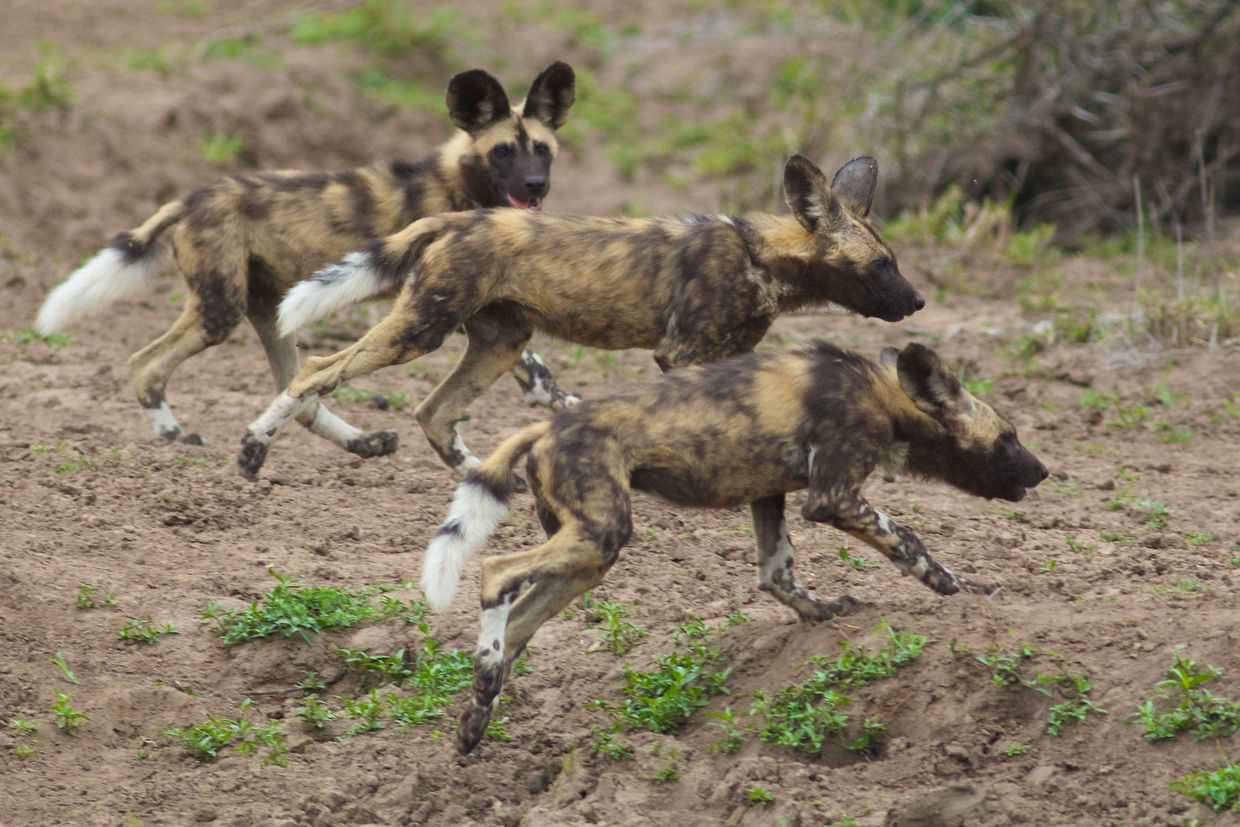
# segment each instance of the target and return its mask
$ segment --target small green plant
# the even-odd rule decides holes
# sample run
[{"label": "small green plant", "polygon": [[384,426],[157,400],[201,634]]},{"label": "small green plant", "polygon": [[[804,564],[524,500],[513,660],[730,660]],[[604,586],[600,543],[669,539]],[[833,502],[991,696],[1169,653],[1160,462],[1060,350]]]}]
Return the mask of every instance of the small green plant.
[{"label": "small green plant", "polygon": [[1105,710],[1095,704],[1087,697],[1092,688],[1085,678],[1073,678],[1074,691],[1078,694],[1076,698],[1052,705],[1048,708],[1048,716],[1047,733],[1053,736],[1059,736],[1065,726],[1084,721],[1089,713],[1107,715]]},{"label": "small green plant", "polygon": [[319,693],[325,691],[326,685],[320,675],[314,671],[309,671],[303,679],[303,680],[297,683],[296,687],[302,690],[304,694]]},{"label": "small green plant", "polygon": [[970,394],[976,397],[985,397],[991,393],[994,385],[993,380],[985,379],[970,379],[961,375],[961,381]]},{"label": "small green plant", "polygon": [[726,616],[726,626],[733,627],[750,622],[750,617],[742,610],[737,609]]},{"label": "small green plant", "polygon": [[340,656],[352,670],[361,674],[364,685],[374,682],[381,683],[402,683],[413,675],[413,671],[406,662],[405,649],[401,648],[391,655],[381,655],[371,654],[365,650],[341,648],[337,651]]},{"label": "small green plant", "polygon": [[871,566],[865,558],[852,556],[846,546],[841,546],[838,550],[839,559],[846,565],[859,572],[865,571]]},{"label": "small green plant", "polygon": [[349,717],[360,721],[347,730],[341,739],[364,733],[381,730],[384,726],[383,721],[385,706],[384,700],[379,697],[377,689],[371,689],[366,696],[344,700],[345,711]]},{"label": "small green plant", "polygon": [[502,742],[510,742],[513,740],[506,727],[508,721],[508,717],[496,717],[489,721],[484,733],[485,737]]},{"label": "small green plant", "polygon": [[235,135],[219,134],[212,134],[202,143],[201,152],[203,159],[212,164],[226,165],[235,162],[244,148],[244,144],[241,138]]},{"label": "small green plant", "polygon": [[1145,738],[1153,741],[1173,739],[1182,732],[1191,732],[1199,739],[1214,737],[1227,737],[1240,729],[1240,703],[1221,698],[1208,690],[1205,685],[1217,679],[1222,672],[1213,666],[1200,666],[1181,652],[1177,652],[1166,677],[1154,687],[1159,700],[1147,699],[1129,719],[1143,724]]},{"label": "small green plant", "polygon": [[9,721],[9,726],[19,738],[33,735],[38,732],[38,723],[24,719],[16,718]]},{"label": "small green plant", "polygon": [[381,617],[389,619],[398,617],[408,624],[417,626],[424,634],[429,631],[429,627],[425,621],[430,607],[421,599],[411,599],[407,601],[402,601],[389,595],[383,595],[380,599],[379,613]]},{"label": "small green plant", "polygon": [[71,337],[59,333],[43,334],[31,328],[25,328],[16,331],[13,335],[14,342],[20,345],[25,345],[38,342],[54,347],[65,347],[71,344]]},{"label": "small green plant", "polygon": [[295,709],[296,715],[316,730],[323,730],[326,726],[336,715],[314,694],[310,694],[305,697],[302,706]]},{"label": "small green plant", "polygon": [[299,585],[292,580],[272,571],[278,585],[245,610],[226,610],[210,606],[205,614],[217,623],[217,630],[225,646],[278,635],[288,637],[299,635],[308,642],[311,635],[319,632],[349,628],[375,616],[375,611],[367,594],[330,587],[312,587]]},{"label": "small green plant", "polygon": [[389,716],[400,726],[422,725],[442,717],[453,696],[472,684],[473,674],[472,658],[463,650],[445,650],[437,640],[428,637],[414,658],[410,676],[403,679],[403,686],[410,694],[405,695],[393,694],[388,696]]},{"label": "small green plant", "polygon": [[716,669],[725,660],[717,649],[708,644],[709,630],[699,618],[681,625],[678,631],[680,651],[661,655],[656,660],[656,669],[649,671],[625,669],[624,701],[618,713],[619,719],[626,727],[662,733],[679,731],[696,711],[708,705],[710,697],[726,693],[731,668]]},{"label": "small green plant", "polygon": [[815,671],[804,682],[784,687],[772,698],[762,691],[756,692],[750,715],[763,715],[766,723],[759,731],[761,740],[812,754],[820,753],[829,741],[836,741],[853,751],[871,753],[876,750],[887,729],[881,721],[863,717],[858,731],[846,709],[852,702],[844,690],[888,677],[919,656],[926,642],[925,636],[884,627],[888,639],[883,648],[873,656],[846,641],[840,643],[841,652],[833,662],[819,656],[810,660]]},{"label": "small green plant", "polygon": [[53,664],[61,671],[62,675],[67,682],[75,685],[79,685],[79,680],[69,666],[63,652],[57,651],[50,659]]},{"label": "small green plant", "polygon": [[601,617],[604,635],[603,639],[607,648],[616,655],[624,655],[635,642],[646,635],[646,631],[637,625],[628,622],[623,619],[628,611],[620,602],[604,601],[597,604],[597,610]]},{"label": "small green plant", "polygon": [[73,707],[70,696],[64,693],[56,692],[55,700],[51,710],[57,727],[66,734],[73,735],[89,720],[89,715]]},{"label": "small green plant", "polygon": [[1004,755],[1009,758],[1017,757],[1028,752],[1030,748],[1029,745],[1019,742],[1015,742],[1006,746],[1004,750]]},{"label": "small green plant", "polygon": [[235,719],[212,716],[205,721],[188,727],[175,727],[164,730],[163,736],[180,740],[185,751],[197,760],[205,762],[216,759],[221,751],[230,747],[242,754],[254,754],[261,748],[267,748],[266,762],[281,766],[287,766],[287,749],[279,722],[269,721],[261,725],[248,719],[247,714],[254,705],[248,699],[239,706],[240,715]]},{"label": "small green plant", "polygon": [[105,607],[114,607],[116,603],[116,596],[110,592],[100,595],[97,586],[84,582],[79,584],[75,603],[76,607],[83,610]]},{"label": "small green plant", "polygon": [[461,34],[462,25],[457,11],[449,7],[439,7],[427,13],[415,13],[399,0],[365,0],[360,4],[335,14],[307,14],[296,21],[290,34],[294,42],[300,45],[314,45],[339,41],[353,41],[380,57],[398,58],[410,54],[421,54],[439,62],[447,56],[450,43]]},{"label": "small green plant", "polygon": [[178,633],[174,625],[169,623],[161,626],[154,625],[150,618],[130,618],[118,633],[119,639],[127,643],[150,645],[156,643],[161,637]]},{"label": "small green plant", "polygon": [[826,827],[857,827],[857,821],[851,817],[847,816],[839,820],[832,822],[826,825]]},{"label": "small green plant", "polygon": [[1240,809],[1240,764],[1230,763],[1218,770],[1191,773],[1171,783],[1172,790],[1207,805],[1216,812]]},{"label": "small green plant", "polygon": [[730,706],[721,711],[709,711],[704,714],[708,717],[714,719],[714,726],[722,731],[722,736],[711,744],[711,750],[725,754],[734,754],[740,750],[744,744],[745,734],[736,722],[736,717]]},{"label": "small green plant", "polygon": [[28,744],[19,744],[14,747],[14,755],[21,760],[27,760],[35,754],[35,748]]},{"label": "small green plant", "polygon": [[667,765],[656,772],[653,779],[655,783],[670,783],[680,780],[680,771],[678,765],[674,762]]},{"label": "small green plant", "polygon": [[612,730],[596,727],[593,732],[592,748],[594,752],[617,762],[631,759],[633,755],[632,746],[618,737]]},{"label": "small green plant", "polygon": [[1185,541],[1192,546],[1199,546],[1208,544],[1215,541],[1216,537],[1213,533],[1194,531],[1185,535]]},{"label": "small green plant", "polygon": [[752,803],[768,804],[772,803],[776,800],[773,794],[761,786],[756,785],[746,789],[744,793],[745,799]]}]

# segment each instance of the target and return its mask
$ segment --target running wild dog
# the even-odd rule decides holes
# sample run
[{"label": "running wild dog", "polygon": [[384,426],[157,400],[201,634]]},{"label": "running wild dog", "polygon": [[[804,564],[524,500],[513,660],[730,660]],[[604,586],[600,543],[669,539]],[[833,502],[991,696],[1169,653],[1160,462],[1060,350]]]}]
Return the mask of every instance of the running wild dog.
[{"label": "running wild dog", "polygon": [[[299,359],[293,336],[277,332],[276,310],[287,290],[311,272],[376,237],[385,235],[429,214],[483,207],[510,207],[537,210],[549,191],[550,169],[558,148],[554,133],[565,121],[576,94],[572,67],[557,61],[537,76],[524,103],[513,109],[501,84],[487,72],[475,69],[453,77],[445,97],[451,119],[460,131],[431,155],[413,164],[401,161],[331,174],[284,171],[230,176],[165,205],[138,228],[122,233],[47,297],[36,324],[44,335],[117,299],[146,290],[161,264],[159,238],[174,227],[171,246],[190,293],[179,319],[168,332],[132,356],[128,367],[137,397],[161,438],[199,443],[197,434],[184,435],[166,400],[165,389],[172,373],[183,361],[224,340],[247,316],[264,346],[278,391],[297,373]],[[317,404],[299,410],[298,422],[360,457],[384,455],[396,449],[395,432],[364,433]],[[560,391],[537,355],[523,352],[510,366],[529,399],[558,408],[575,401]],[[322,302],[311,289],[312,305],[320,316],[361,297],[343,293]]]},{"label": "running wild dog", "polygon": [[527,453],[526,472],[539,520],[550,538],[537,548],[482,559],[481,628],[475,665],[474,702],[461,719],[457,746],[469,753],[482,736],[510,665],[542,624],[584,592],[599,585],[632,534],[631,490],[649,492],[678,505],[720,509],[749,503],[757,544],[758,585],[806,620],[824,620],[853,611],[861,604],[845,595],[829,601],[811,597],[793,575],[793,549],[784,517],[786,493],[808,489],[802,517],[835,527],[876,548],[900,569],[943,596],[984,587],[963,581],[934,559],[914,534],[869,504],[862,496],[862,485],[879,464],[950,484],[971,495],[1017,501],[1047,476],[1047,469],[1020,442],[1012,425],[968,392],[930,349],[918,344],[883,351],[879,364],[820,341],[800,352],[751,354],[713,365],[677,371],[632,392],[582,405],[512,435],[459,485],[449,515],[430,544],[424,562],[422,584],[431,607],[442,610],[452,602],[465,560],[483,545],[505,515],[514,484],[513,466]]},{"label": "running wild dog", "polygon": [[[865,156],[846,163],[829,183],[815,164],[796,154],[785,164],[784,193],[792,214],[648,219],[559,216],[513,211],[484,211],[435,216],[418,222],[324,270],[299,290],[332,290],[351,299],[403,280],[403,287],[389,315],[352,346],[328,357],[313,357],[244,435],[238,463],[244,475],[254,479],[278,430],[294,416],[302,416],[341,383],[437,350],[448,333],[463,323],[469,339],[465,355],[450,374],[417,409],[416,416],[437,454],[460,475],[478,464],[458,433],[469,404],[515,364],[535,329],[568,341],[604,349],[651,348],[661,369],[714,361],[753,350],[780,313],[815,304],[836,303],[856,312],[895,322],[923,307],[925,301],[900,273],[894,255],[867,220],[877,176],[877,162]],[[280,333],[287,336],[317,317],[293,292],[280,308]]]}]

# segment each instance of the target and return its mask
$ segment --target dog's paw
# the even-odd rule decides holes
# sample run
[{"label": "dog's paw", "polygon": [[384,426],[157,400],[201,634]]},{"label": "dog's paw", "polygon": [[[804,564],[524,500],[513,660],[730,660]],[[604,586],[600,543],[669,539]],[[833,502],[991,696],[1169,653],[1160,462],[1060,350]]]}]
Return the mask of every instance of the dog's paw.
[{"label": "dog's paw", "polygon": [[258,473],[264,464],[269,446],[255,438],[248,433],[241,441],[241,448],[237,460],[239,470],[244,477],[252,481],[257,479]]},{"label": "dog's paw", "polygon": [[391,430],[368,433],[349,441],[345,449],[361,458],[370,458],[389,455],[397,450],[399,443],[399,435]]}]

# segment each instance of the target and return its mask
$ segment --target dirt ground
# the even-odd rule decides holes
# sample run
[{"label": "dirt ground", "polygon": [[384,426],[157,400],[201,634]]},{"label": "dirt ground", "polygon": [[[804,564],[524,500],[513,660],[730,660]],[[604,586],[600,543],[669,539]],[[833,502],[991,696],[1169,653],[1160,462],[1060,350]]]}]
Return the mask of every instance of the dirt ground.
[{"label": "dirt ground", "polygon": [[[410,370],[395,367],[358,386],[409,395],[410,408],[380,410],[362,400],[334,403],[356,424],[401,432],[396,455],[363,462],[297,429],[276,441],[259,483],[242,480],[233,461],[243,427],[273,396],[257,337],[248,329],[178,370],[169,400],[206,446],[165,445],[152,438],[128,387],[124,360],[173,322],[182,288],[169,276],[142,301],[123,303],[75,329],[65,345],[24,337],[45,292],[113,233],[137,223],[163,200],[219,173],[197,151],[202,134],[225,131],[246,136],[240,166],[340,167],[374,156],[417,155],[448,134],[439,116],[390,110],[359,96],[346,76],[359,62],[346,47],[289,48],[277,68],[242,62],[195,62],[166,76],[127,68],[115,50],[191,42],[241,26],[279,32],[298,5],[217,1],[206,18],[150,11],[154,3],[13,0],[0,31],[0,80],[14,87],[28,80],[40,38],[61,43],[75,97],[69,110],[31,114],[0,167],[0,543],[0,826],[33,825],[803,825],[1132,825],[1235,824],[1169,789],[1174,778],[1236,759],[1236,738],[1149,743],[1129,720],[1178,651],[1223,670],[1216,693],[1240,700],[1240,452],[1240,342],[1178,348],[1116,335],[1088,345],[1052,343],[1027,362],[1010,352],[1043,318],[1014,301],[1020,267],[984,259],[970,272],[975,290],[947,292],[899,327],[828,311],[781,319],[762,347],[787,348],[821,335],[867,353],[914,339],[931,343],[974,378],[1054,474],[1019,505],[975,500],[936,484],[874,478],[869,499],[915,530],[948,567],[1001,585],[996,595],[937,597],[839,533],[791,518],[801,578],[821,596],[847,592],[868,605],[844,621],[810,626],[757,590],[752,537],[745,511],[690,512],[637,496],[634,538],[594,599],[620,601],[648,634],[621,658],[599,647],[600,629],[580,607],[546,624],[530,648],[530,672],[509,685],[507,742],[489,739],[464,762],[451,748],[451,721],[337,739],[316,737],[294,716],[306,672],[342,678],[338,646],[384,652],[418,645],[419,633],[395,619],[319,636],[224,646],[200,613],[212,602],[241,607],[274,586],[269,567],[309,584],[352,588],[417,578],[423,547],[446,512],[454,482],[423,441],[409,412],[461,354],[460,336]],[[875,756],[833,748],[813,757],[749,737],[736,755],[711,750],[719,729],[700,713],[678,734],[625,733],[636,758],[616,763],[592,751],[592,731],[608,720],[590,701],[619,699],[625,667],[646,668],[672,648],[677,625],[701,617],[733,670],[728,693],[709,708],[732,707],[745,727],[753,697],[804,678],[811,655],[835,656],[841,641],[880,646],[879,623],[927,636],[924,654],[896,675],[854,692],[855,712],[884,720],[889,736]],[[210,764],[193,760],[163,730],[234,712],[249,697],[255,716],[281,721],[291,751],[287,768],[229,751]],[[1050,736],[1047,710],[1057,699],[1024,687],[998,686],[976,656],[1031,647],[1028,672],[1086,674],[1099,712]],[[608,212],[636,199],[661,205],[689,195],[642,191],[593,165],[585,148],[569,147],[556,166],[548,209]],[[658,373],[646,352],[604,354],[542,339],[535,342],[564,385],[590,397]],[[475,406],[467,434],[478,452],[540,416],[505,379]],[[1131,286],[1103,262],[1066,260],[1066,298],[1103,310],[1130,302]],[[476,632],[476,567],[470,567],[455,608],[431,622],[446,647],[471,649]],[[951,251],[916,245],[898,249],[904,273],[930,296]],[[542,538],[528,495],[520,495],[491,549],[527,548]],[[330,353],[385,310],[374,305],[308,336],[308,352]],[[123,643],[117,633],[128,617],[148,617],[179,631],[148,647]],[[541,44],[496,71],[525,81],[564,44]],[[50,710],[59,691],[91,718],[75,736],[56,730]],[[116,595],[115,607],[76,609],[81,582]],[[61,652],[79,682],[71,685],[50,658]],[[345,677],[326,694],[333,707],[353,684]],[[7,726],[15,718],[40,724],[32,736]],[[671,755],[680,779],[657,783]],[[775,797],[766,805],[745,797],[758,786]],[[674,37],[661,47],[689,60]],[[677,209],[713,208],[686,200]]]}]

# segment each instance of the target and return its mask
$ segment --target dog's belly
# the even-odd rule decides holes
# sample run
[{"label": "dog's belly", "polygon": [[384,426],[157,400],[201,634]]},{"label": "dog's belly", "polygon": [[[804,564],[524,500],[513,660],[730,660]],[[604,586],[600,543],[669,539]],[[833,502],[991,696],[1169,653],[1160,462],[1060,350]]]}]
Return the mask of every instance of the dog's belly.
[{"label": "dog's belly", "polygon": [[685,456],[683,462],[654,464],[635,468],[630,482],[634,489],[651,493],[679,505],[708,508],[731,508],[770,496],[804,489],[808,483],[806,455],[798,446],[789,441],[726,463],[712,462],[710,457]]}]

